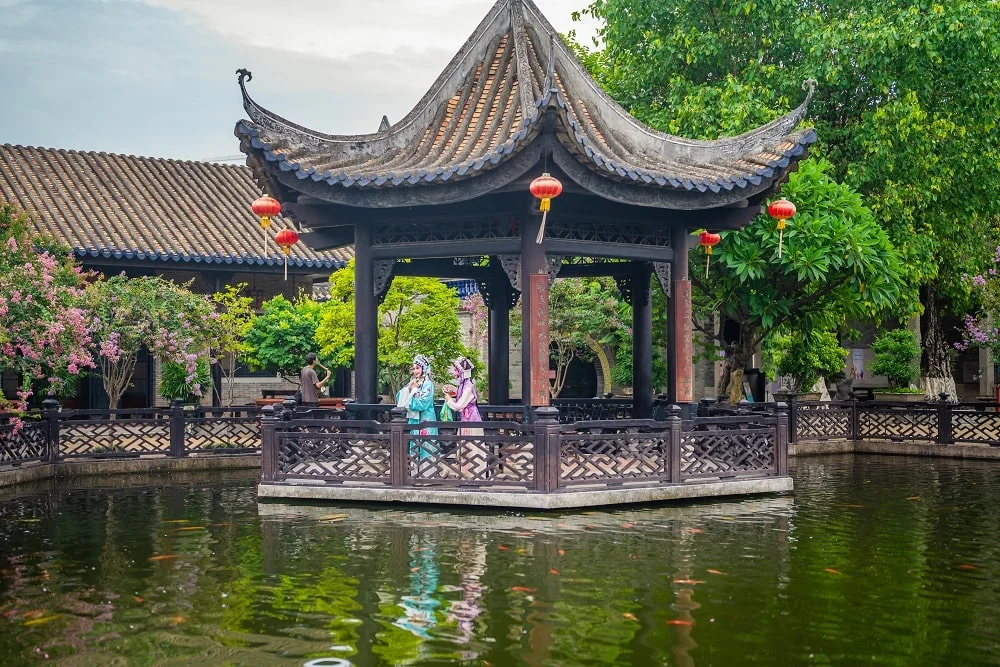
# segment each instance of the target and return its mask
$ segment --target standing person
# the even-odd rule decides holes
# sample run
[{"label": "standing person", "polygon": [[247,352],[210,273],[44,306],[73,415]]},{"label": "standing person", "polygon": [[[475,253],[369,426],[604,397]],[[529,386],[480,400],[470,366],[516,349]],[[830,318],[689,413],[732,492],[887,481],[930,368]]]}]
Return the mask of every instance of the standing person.
[{"label": "standing person", "polygon": [[[300,370],[300,389],[302,396],[300,403],[301,406],[310,407],[319,407],[319,393],[329,381],[331,377],[331,371],[318,362],[317,354],[311,352],[306,355],[305,361],[306,365]],[[316,365],[318,365],[327,372],[322,380],[319,379],[315,369]]]},{"label": "standing person", "polygon": [[[445,386],[445,404],[442,409],[450,409],[458,413],[458,422],[483,422],[478,406],[478,393],[472,379],[473,364],[466,357],[459,357],[452,364],[450,370],[452,375],[458,382],[457,388]],[[463,478],[468,479],[475,478],[484,471],[486,465],[478,465],[493,458],[494,452],[486,451],[489,446],[481,442],[465,441],[458,444],[457,454],[459,469]],[[459,434],[463,436],[484,436],[483,428],[464,426],[459,429]],[[476,449],[484,450],[478,457],[474,453]]]},{"label": "standing person", "polygon": [[[453,363],[450,370],[453,378],[458,381],[458,385],[453,395],[446,390],[445,405],[457,413],[459,422],[483,422],[482,418],[478,408],[478,393],[471,376],[474,368],[473,364],[465,357],[459,357]],[[464,427],[458,432],[462,435],[484,435],[483,429]]]},{"label": "standing person", "polygon": [[[434,409],[434,386],[430,376],[430,363],[426,356],[418,353],[413,360],[411,380],[396,394],[397,406],[405,409],[408,423],[413,424],[436,421],[436,415]],[[422,459],[429,458],[436,454],[436,447],[429,441],[422,439],[418,442],[410,441],[410,454]],[[410,430],[413,435],[437,435],[437,429],[432,427]]]}]

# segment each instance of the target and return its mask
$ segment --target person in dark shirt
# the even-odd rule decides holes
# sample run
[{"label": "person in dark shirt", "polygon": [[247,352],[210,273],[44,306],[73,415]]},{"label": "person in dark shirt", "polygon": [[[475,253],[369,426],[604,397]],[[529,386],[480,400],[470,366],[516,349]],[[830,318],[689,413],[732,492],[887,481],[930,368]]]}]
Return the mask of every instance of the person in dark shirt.
[{"label": "person in dark shirt", "polygon": [[[317,354],[311,352],[307,354],[305,359],[306,365],[300,370],[300,388],[302,395],[302,399],[300,405],[304,406],[319,407],[319,393],[329,381],[331,377],[331,371],[318,362]],[[320,381],[315,369],[317,365],[321,368],[326,371],[324,378]]]}]

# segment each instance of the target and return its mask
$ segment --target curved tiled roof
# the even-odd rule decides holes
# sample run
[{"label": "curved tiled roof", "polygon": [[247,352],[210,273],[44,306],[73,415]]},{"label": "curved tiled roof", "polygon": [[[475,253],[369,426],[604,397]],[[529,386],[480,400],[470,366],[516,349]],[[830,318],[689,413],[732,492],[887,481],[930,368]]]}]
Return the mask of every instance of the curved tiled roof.
[{"label": "curved tiled roof", "polygon": [[[248,167],[240,166],[0,144],[0,198],[30,212],[38,232],[49,234],[70,247],[82,258],[134,259],[162,262],[279,266],[283,263],[282,250],[273,241],[276,232],[288,225],[277,217],[268,231],[268,255],[263,254],[263,234],[258,219],[250,209],[250,203],[260,195]],[[342,266],[353,255],[350,248],[317,253],[301,242],[291,249],[289,266],[326,270]]]},{"label": "curved tiled roof", "polygon": [[801,156],[816,137],[813,129],[796,129],[805,115],[812,88],[798,109],[744,135],[712,141],[691,140],[660,133],[640,123],[602,91],[558,37],[550,24],[530,0],[499,0],[414,110],[396,124],[383,123],[376,134],[331,136],[297,125],[258,105],[247,93],[244,81],[253,77],[241,69],[239,81],[249,119],[236,124],[236,136],[260,180],[269,172],[293,177],[282,182],[306,181],[338,188],[365,189],[420,186],[468,179],[505,162],[537,138],[543,129],[547,109],[556,114],[555,133],[559,143],[579,164],[602,178],[643,186],[691,192],[745,190],[748,197],[771,185],[771,179]]}]

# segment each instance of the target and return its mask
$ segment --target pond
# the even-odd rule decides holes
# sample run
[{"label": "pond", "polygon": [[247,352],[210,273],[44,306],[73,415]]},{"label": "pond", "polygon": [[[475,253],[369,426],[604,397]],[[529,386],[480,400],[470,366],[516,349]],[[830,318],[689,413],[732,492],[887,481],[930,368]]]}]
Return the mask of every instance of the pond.
[{"label": "pond", "polygon": [[1000,664],[1000,469],[993,463],[855,455],[794,460],[795,495],[744,500],[561,514],[505,514],[331,506],[257,505],[251,477],[105,479],[103,488],[48,487],[10,490],[0,500],[0,660],[1,664],[132,665],[352,665],[404,664],[547,665],[920,664]]}]

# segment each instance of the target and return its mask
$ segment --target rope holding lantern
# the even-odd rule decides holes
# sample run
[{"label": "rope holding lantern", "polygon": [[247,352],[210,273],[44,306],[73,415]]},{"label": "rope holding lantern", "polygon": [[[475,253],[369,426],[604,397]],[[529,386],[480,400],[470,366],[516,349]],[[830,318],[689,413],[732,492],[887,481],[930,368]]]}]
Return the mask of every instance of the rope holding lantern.
[{"label": "rope holding lantern", "polygon": [[699,245],[703,247],[706,255],[706,262],[705,277],[708,278],[709,274],[709,265],[711,256],[713,253],[713,247],[721,241],[721,235],[717,233],[713,233],[703,229],[699,236]]},{"label": "rope holding lantern", "polygon": [[284,279],[287,280],[287,275],[288,257],[290,253],[290,248],[298,242],[299,238],[297,233],[289,227],[278,232],[275,238],[275,242],[281,247],[284,254]]},{"label": "rope holding lantern", "polygon": [[794,216],[796,212],[796,208],[793,203],[783,198],[781,198],[771,203],[768,207],[768,214],[777,220],[777,228],[779,232],[779,243],[778,254],[779,260],[782,256],[783,238],[783,231],[786,226],[786,221]]},{"label": "rope holding lantern", "polygon": [[534,179],[531,183],[529,188],[532,195],[540,200],[539,210],[543,215],[542,221],[536,239],[536,244],[540,244],[543,238],[547,215],[548,211],[550,210],[551,200],[559,196],[563,189],[561,182],[546,172]]},{"label": "rope holding lantern", "polygon": [[271,219],[281,213],[281,204],[275,199],[265,194],[254,201],[251,208],[254,213],[260,217],[260,222],[263,232],[263,257],[267,257],[267,229],[270,227]]}]

